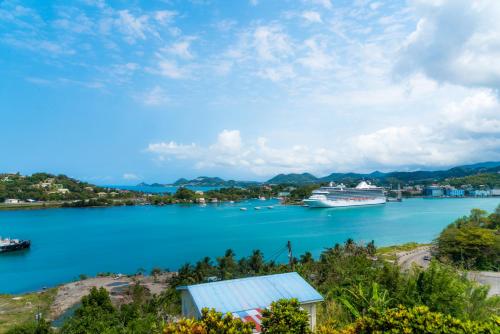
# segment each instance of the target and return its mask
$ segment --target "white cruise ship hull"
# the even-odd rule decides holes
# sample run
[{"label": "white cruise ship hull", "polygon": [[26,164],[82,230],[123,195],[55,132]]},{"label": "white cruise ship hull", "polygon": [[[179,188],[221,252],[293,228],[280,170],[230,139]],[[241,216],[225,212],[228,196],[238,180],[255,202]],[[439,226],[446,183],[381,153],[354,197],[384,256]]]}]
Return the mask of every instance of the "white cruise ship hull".
[{"label": "white cruise ship hull", "polygon": [[363,199],[352,199],[354,200],[346,199],[337,199],[333,200],[325,199],[310,199],[312,198],[303,200],[304,203],[310,207],[315,208],[329,208],[342,207],[363,206],[385,204],[386,200],[385,198]]}]

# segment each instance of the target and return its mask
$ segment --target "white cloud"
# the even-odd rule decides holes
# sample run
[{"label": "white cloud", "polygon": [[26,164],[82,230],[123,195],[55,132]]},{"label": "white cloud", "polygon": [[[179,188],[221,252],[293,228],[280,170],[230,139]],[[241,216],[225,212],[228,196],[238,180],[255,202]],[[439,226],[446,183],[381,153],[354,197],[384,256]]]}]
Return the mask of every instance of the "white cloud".
[{"label": "white cloud", "polygon": [[[269,140],[264,137],[259,137],[254,140],[243,140],[239,130],[222,130],[214,144],[203,146],[178,144],[173,142],[150,144],[148,151],[157,155],[160,159],[173,158],[191,159],[197,168],[235,168],[241,171],[268,176],[276,173],[309,171],[321,175],[337,170],[383,169],[388,170],[412,167],[428,167],[447,166],[475,161],[500,159],[500,103],[492,90],[481,90],[472,91],[458,102],[446,102],[432,118],[420,117],[420,121],[379,127],[372,131],[358,131],[343,137],[339,135],[332,137],[330,132],[326,137],[331,140],[321,141],[329,145],[306,143],[290,141],[284,146],[269,145]],[[412,94],[422,97],[430,94],[429,90],[431,86],[423,84],[422,80],[415,80]]]},{"label": "white cloud", "polygon": [[154,16],[155,20],[159,22],[162,25],[167,25],[172,22],[175,17],[178,14],[174,11],[165,10],[155,11]]},{"label": "white cloud", "polygon": [[173,158],[192,159],[196,162],[196,167],[200,169],[215,167],[227,167],[245,169],[259,175],[269,175],[276,172],[295,172],[316,169],[333,163],[333,153],[324,149],[312,149],[306,146],[298,145],[288,148],[281,149],[269,147],[266,139],[261,137],[251,142],[242,142],[239,130],[223,130],[218,136],[216,143],[207,147],[199,147],[194,144],[188,145],[178,144],[174,142],[150,144],[147,151],[154,153],[162,160]]},{"label": "white cloud", "polygon": [[122,177],[123,177],[123,179],[131,181],[134,180],[139,180],[142,178],[137,175],[133,173],[124,173]]},{"label": "white cloud", "polygon": [[332,9],[333,7],[331,0],[304,0],[305,2],[309,2],[313,4],[319,5],[327,9]]},{"label": "white cloud", "polygon": [[301,15],[302,18],[309,22],[316,23],[322,23],[321,14],[315,11],[303,11]]},{"label": "white cloud", "polygon": [[142,103],[147,106],[159,106],[164,105],[170,102],[170,99],[166,93],[161,87],[157,86],[156,86],[151,89],[151,90],[140,95],[135,98]]},{"label": "white cloud", "polygon": [[185,69],[178,66],[178,65],[175,61],[169,60],[165,60],[165,59],[160,61],[158,65],[159,67],[159,74],[173,79],[181,79],[186,77],[187,73]]},{"label": "white cloud", "polygon": [[190,59],[194,58],[193,54],[191,53],[190,48],[192,41],[196,38],[192,37],[187,37],[182,40],[172,44],[171,46],[166,48],[165,51],[169,53],[184,59]]},{"label": "white cloud", "polygon": [[179,144],[173,141],[168,142],[162,142],[149,144],[146,151],[157,154],[160,160],[164,160],[173,157],[180,159],[196,158],[199,157],[199,153],[200,151],[197,146],[193,143],[191,145]]},{"label": "white cloud", "polygon": [[288,79],[295,77],[295,73],[292,66],[290,65],[279,65],[281,66],[267,67],[262,69],[256,74],[260,77],[271,80],[271,81],[276,82]]},{"label": "white cloud", "polygon": [[217,142],[212,148],[216,150],[226,152],[226,151],[231,152],[237,151],[241,149],[242,145],[242,139],[241,141],[240,131],[236,130],[224,130],[220,133],[219,133]]},{"label": "white cloud", "polygon": [[452,102],[445,106],[443,110],[435,116],[434,121],[412,125],[387,127],[368,134],[358,136],[355,142],[355,147],[362,162],[397,167],[413,165],[428,166],[447,166],[463,162],[483,160],[487,157],[492,160],[500,159],[500,103],[491,90],[480,90],[464,98],[460,103]]},{"label": "white cloud", "polygon": [[253,32],[253,45],[259,59],[263,61],[277,62],[280,58],[286,57],[292,53],[292,44],[288,35],[277,25],[272,25],[268,26],[258,26]]},{"label": "white cloud", "polygon": [[141,15],[137,17],[131,14],[129,10],[120,10],[118,13],[118,17],[115,22],[119,29],[124,35],[127,42],[131,43],[135,43],[136,40],[141,39],[143,40],[146,39],[146,33],[148,30],[148,15]]},{"label": "white cloud", "polygon": [[400,53],[397,72],[404,75],[421,71],[430,77],[442,82],[446,82],[475,87],[485,87],[500,88],[500,32],[500,2],[495,0],[480,0],[476,1],[464,0],[444,0],[431,2],[424,0],[419,0],[413,2],[419,18],[416,28],[408,37]]},{"label": "white cloud", "polygon": [[308,51],[307,51],[306,55],[298,59],[298,62],[304,66],[316,70],[322,70],[331,69],[333,66],[333,56],[328,54],[328,49],[324,43],[319,42],[314,39],[310,39],[305,41],[305,45]]}]

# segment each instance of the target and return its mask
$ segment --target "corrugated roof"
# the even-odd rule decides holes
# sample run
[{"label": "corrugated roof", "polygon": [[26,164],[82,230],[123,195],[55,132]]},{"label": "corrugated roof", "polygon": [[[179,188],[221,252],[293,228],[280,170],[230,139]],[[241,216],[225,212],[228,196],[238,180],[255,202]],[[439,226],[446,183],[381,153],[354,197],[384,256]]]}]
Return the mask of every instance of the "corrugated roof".
[{"label": "corrugated roof", "polygon": [[197,308],[200,313],[202,308],[213,308],[220,312],[227,313],[268,307],[274,301],[281,299],[287,299],[294,298],[298,299],[300,303],[306,303],[322,301],[323,297],[296,272],[290,273],[262,276],[253,277],[193,285],[180,288],[181,289],[187,289],[191,295]]}]

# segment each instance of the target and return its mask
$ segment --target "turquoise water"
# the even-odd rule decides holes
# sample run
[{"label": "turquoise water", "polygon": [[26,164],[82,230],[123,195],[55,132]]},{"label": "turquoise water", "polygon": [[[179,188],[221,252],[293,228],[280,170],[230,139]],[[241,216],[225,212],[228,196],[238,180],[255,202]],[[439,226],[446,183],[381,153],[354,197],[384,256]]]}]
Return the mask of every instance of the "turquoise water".
[{"label": "turquoise water", "polygon": [[[430,242],[448,224],[476,207],[491,211],[500,203],[499,198],[467,199],[414,199],[379,206],[338,209],[311,209],[294,206],[281,206],[272,201],[257,201],[232,204],[209,205],[205,207],[174,205],[160,207],[148,206],[101,208],[55,209],[24,211],[0,211],[0,235],[32,240],[32,249],[18,253],[5,253],[0,255],[0,293],[19,293],[56,285],[77,278],[79,274],[95,275],[100,272],[135,273],[139,267],[148,270],[154,267],[175,269],[186,262],[193,262],[207,255],[213,257],[221,255],[227,248],[232,248],[238,256],[248,255],[253,249],[262,249],[265,255],[270,256],[291,240],[296,256],[308,250],[317,255],[326,247],[330,247],[349,238],[367,242],[373,239],[377,245],[389,245],[413,241],[420,242]],[[272,204],[276,205],[272,210],[264,207]],[[253,210],[256,205],[262,206],[262,210]],[[247,207],[249,211],[239,211],[242,206]],[[286,261],[284,254],[279,260]]]}]

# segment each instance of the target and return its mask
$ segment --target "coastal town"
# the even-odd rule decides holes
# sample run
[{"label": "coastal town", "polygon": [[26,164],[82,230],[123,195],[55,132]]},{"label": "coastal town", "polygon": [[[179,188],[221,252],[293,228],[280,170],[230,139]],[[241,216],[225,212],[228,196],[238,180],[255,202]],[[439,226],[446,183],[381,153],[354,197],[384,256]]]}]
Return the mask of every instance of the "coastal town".
[{"label": "coastal town", "polygon": [[389,174],[384,178],[375,178],[371,174],[339,177],[334,181],[327,182],[329,178],[303,180],[294,175],[276,177],[264,182],[247,182],[240,184],[234,181],[227,181],[217,178],[217,182],[213,183],[213,178],[198,178],[196,183],[187,181],[174,183],[176,185],[152,185],[153,191],[144,191],[144,183],[138,187],[118,188],[111,186],[98,186],[70,178],[63,175],[58,176],[44,173],[39,173],[28,176],[18,174],[0,174],[0,209],[19,209],[63,207],[115,206],[122,205],[160,205],[182,203],[215,204],[220,202],[237,201],[255,198],[279,198],[283,204],[301,204],[303,200],[309,197],[314,189],[327,185],[354,185],[363,180],[382,187],[385,195],[389,198],[408,198],[417,197],[430,198],[495,197],[500,196],[500,166],[491,165],[487,170],[481,167],[463,172],[467,176],[454,177],[427,175],[419,179],[407,174],[398,178]]}]

